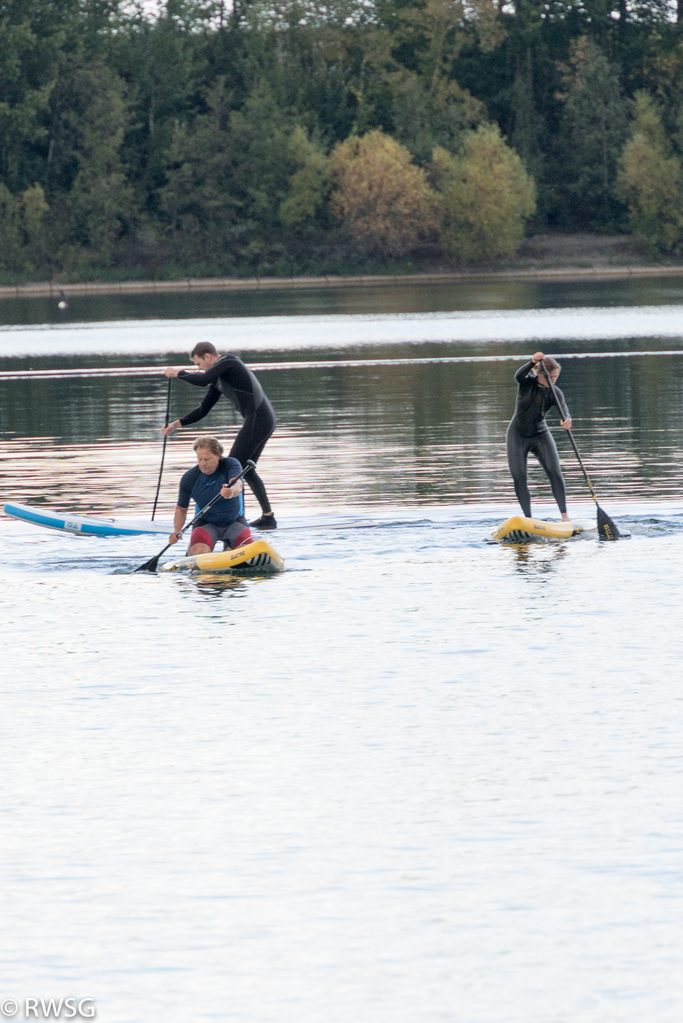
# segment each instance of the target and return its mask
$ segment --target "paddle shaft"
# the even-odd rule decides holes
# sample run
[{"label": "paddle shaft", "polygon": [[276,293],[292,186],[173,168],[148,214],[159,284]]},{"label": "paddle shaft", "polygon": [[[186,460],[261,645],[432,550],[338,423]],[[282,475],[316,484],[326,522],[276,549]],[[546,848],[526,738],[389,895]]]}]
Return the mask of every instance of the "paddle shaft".
[{"label": "paddle shaft", "polygon": [[[185,524],[177,533],[178,539],[189,529],[195,525],[205,514],[222,496],[219,491],[198,513],[190,522]],[[160,557],[174,544],[168,543],[156,556],[134,570],[134,572],[145,571],[155,571]],[[248,460],[246,467],[234,478],[229,481],[229,486],[233,486],[237,482],[256,465],[252,460]]]},{"label": "paddle shaft", "polygon": [[[158,481],[151,519],[154,520],[159,496],[164,464],[165,454],[167,439],[167,435],[165,435],[163,441],[161,462]],[[168,379],[166,411],[165,420],[165,426],[168,426],[170,415],[171,385],[171,378]]]},{"label": "paddle shaft", "polygon": [[[568,409],[562,400],[543,363],[542,360],[539,365],[544,376],[552,393],[561,418],[565,420],[570,418]],[[597,507],[598,501],[578,448],[572,433],[571,428],[566,430],[592,497]]]}]

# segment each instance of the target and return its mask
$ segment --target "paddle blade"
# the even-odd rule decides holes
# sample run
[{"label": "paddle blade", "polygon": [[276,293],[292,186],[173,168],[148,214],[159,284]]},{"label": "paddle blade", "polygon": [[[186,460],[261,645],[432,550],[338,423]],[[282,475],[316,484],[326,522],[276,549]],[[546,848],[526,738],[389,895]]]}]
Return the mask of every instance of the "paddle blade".
[{"label": "paddle blade", "polygon": [[146,571],[152,573],[156,572],[160,555],[156,555],[156,556],[134,570],[134,573]]},{"label": "paddle blade", "polygon": [[598,506],[597,509],[597,525],[599,537],[604,540],[612,541],[620,539],[620,533],[616,526],[609,516]]},{"label": "paddle blade", "polygon": [[139,572],[145,571],[153,573],[156,572],[159,560],[164,553],[168,550],[171,545],[169,544],[155,556],[134,570],[132,574]]}]

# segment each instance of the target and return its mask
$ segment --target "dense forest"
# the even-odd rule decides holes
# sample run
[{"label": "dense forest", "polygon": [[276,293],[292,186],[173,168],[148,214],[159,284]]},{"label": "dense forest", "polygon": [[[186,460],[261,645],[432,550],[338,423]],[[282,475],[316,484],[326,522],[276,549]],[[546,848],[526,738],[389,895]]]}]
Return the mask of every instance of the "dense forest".
[{"label": "dense forest", "polygon": [[166,0],[157,7],[114,0],[0,0],[0,278],[6,282],[49,277],[64,279],[343,272],[423,263],[430,258],[456,264],[507,257],[518,248],[526,231],[629,233],[654,257],[683,252],[683,0],[534,0],[499,5],[490,0],[333,0],[326,7],[311,1]]}]

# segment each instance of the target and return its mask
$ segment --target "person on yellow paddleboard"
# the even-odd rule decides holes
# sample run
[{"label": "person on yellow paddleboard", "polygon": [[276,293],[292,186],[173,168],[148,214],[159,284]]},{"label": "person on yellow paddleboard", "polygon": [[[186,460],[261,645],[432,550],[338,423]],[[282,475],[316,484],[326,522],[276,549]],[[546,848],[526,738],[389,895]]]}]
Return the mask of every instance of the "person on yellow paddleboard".
[{"label": "person on yellow paddleboard", "polygon": [[231,456],[223,457],[223,447],[215,437],[206,435],[198,437],[193,446],[197,457],[197,465],[185,472],[180,482],[178,501],[174,516],[174,530],[169,538],[169,544],[178,543],[178,533],[185,522],[190,501],[194,500],[199,508],[204,508],[219,492],[221,497],[206,513],[206,517],[198,520],[192,531],[187,555],[193,556],[212,552],[216,543],[222,541],[225,549],[234,549],[254,542],[249,526],[244,516],[243,485],[241,478],[234,485],[230,484],[243,470],[238,460]]},{"label": "person on yellow paddleboard", "polygon": [[[555,441],[545,421],[546,414],[557,402],[540,366],[542,362],[551,380],[554,385],[562,369],[557,361],[541,352],[536,352],[529,361],[515,373],[518,390],[515,412],[507,430],[507,456],[516,494],[525,516],[531,517],[531,501],[527,481],[527,461],[530,451],[536,456],[549,479],[554,497],[558,505],[563,521],[569,521],[566,505],[566,492]],[[555,388],[562,407],[558,408],[563,429],[571,429],[572,423],[560,388]]]}]

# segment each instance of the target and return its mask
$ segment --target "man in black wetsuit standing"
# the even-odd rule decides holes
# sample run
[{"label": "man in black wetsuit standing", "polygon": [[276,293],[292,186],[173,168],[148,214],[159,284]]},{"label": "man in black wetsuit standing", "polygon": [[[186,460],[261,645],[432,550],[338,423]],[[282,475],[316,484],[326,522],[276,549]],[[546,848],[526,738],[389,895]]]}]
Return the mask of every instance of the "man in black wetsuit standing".
[{"label": "man in black wetsuit standing", "polygon": [[[256,463],[276,425],[276,418],[272,407],[256,377],[235,354],[219,355],[214,345],[209,342],[200,342],[192,349],[191,358],[199,372],[195,372],[169,367],[164,370],[165,376],[170,378],[177,377],[191,384],[209,389],[199,407],[164,427],[162,433],[164,437],[184,426],[190,425],[203,419],[223,395],[229,399],[244,418],[244,422],[236,437],[229,454],[243,465],[250,459]],[[261,517],[248,524],[262,530],[276,529],[277,524],[269,502],[264,484],[253,468],[246,479],[261,508]]]},{"label": "man in black wetsuit standing", "polygon": [[[564,521],[569,521],[566,505],[566,493],[557,450],[554,439],[545,421],[545,415],[556,402],[552,391],[539,364],[543,365],[554,385],[561,368],[555,359],[538,352],[514,375],[518,388],[516,410],[507,430],[507,454],[516,494],[525,516],[531,517],[531,501],[527,481],[527,462],[529,451],[534,453],[548,476],[554,496]],[[572,424],[563,395],[559,388],[554,388],[562,405],[558,408],[563,428],[570,429]]]}]

